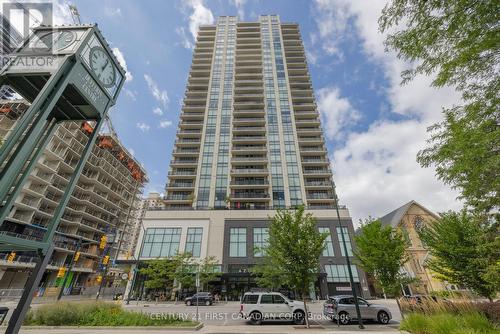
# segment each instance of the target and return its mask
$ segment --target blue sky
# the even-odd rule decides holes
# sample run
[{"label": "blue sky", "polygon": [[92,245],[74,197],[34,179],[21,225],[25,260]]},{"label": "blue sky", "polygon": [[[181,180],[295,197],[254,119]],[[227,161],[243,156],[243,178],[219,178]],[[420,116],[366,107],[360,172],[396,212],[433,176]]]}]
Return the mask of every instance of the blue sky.
[{"label": "blue sky", "polygon": [[[460,205],[454,192],[435,179],[433,169],[422,169],[415,161],[415,154],[425,146],[426,127],[441,118],[441,107],[458,101],[456,93],[450,89],[438,90],[429,87],[430,78],[420,77],[406,87],[399,87],[399,73],[408,66],[393,54],[384,51],[383,43],[384,37],[378,31],[377,20],[386,0],[359,1],[341,0],[205,0],[141,1],[83,0],[74,2],[78,7],[83,24],[97,22],[101,30],[126,66],[129,74],[117,104],[111,112],[113,123],[122,142],[146,168],[151,182],[145,191],[163,191],[191,59],[195,33],[199,24],[212,23],[220,15],[236,15],[245,20],[256,20],[259,14],[279,14],[282,22],[299,22],[307,54],[309,66],[341,202],[347,204],[355,221],[368,216],[380,216],[413,199],[436,211],[455,209]],[[68,23],[69,17],[64,2],[57,2],[56,20]]]}]

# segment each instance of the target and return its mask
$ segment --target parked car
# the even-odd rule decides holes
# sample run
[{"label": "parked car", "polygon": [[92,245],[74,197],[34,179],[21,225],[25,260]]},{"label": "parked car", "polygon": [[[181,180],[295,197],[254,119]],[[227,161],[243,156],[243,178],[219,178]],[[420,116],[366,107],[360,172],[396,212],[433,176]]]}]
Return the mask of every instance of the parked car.
[{"label": "parked car", "polygon": [[[327,317],[334,321],[337,321],[341,324],[346,325],[353,319],[357,319],[357,316],[354,299],[353,295],[340,295],[338,296],[331,296],[325,301],[323,309],[323,314]],[[368,301],[358,297],[358,302],[361,316],[363,320],[374,320],[380,322],[378,323],[387,324],[392,319],[392,315],[388,308],[382,305],[369,303]]]},{"label": "parked car", "polygon": [[190,297],[185,298],[185,303],[187,306],[196,305],[198,302],[198,305],[204,305],[209,306],[213,304],[213,297],[211,293],[209,292],[198,292],[198,293]]},{"label": "parked car", "polygon": [[241,300],[240,313],[243,318],[248,319],[254,325],[260,325],[265,320],[290,320],[299,325],[305,323],[305,308],[303,302],[290,300],[280,293],[274,292],[246,292]]}]

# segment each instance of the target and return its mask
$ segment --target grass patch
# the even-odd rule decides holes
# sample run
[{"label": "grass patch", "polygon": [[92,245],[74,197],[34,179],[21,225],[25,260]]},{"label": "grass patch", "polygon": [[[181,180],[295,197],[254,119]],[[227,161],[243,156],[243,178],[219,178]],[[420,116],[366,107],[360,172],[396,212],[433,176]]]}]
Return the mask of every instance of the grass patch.
[{"label": "grass patch", "polygon": [[149,314],[129,311],[124,310],[120,305],[111,303],[99,302],[57,302],[59,303],[45,305],[41,306],[35,310],[30,310],[25,319],[24,325],[39,326],[193,326],[198,323],[182,319],[173,315],[166,317],[151,317]]},{"label": "grass patch", "polygon": [[473,313],[459,315],[450,313],[439,313],[428,315],[417,313],[412,313],[406,316],[406,317],[401,323],[400,329],[405,330],[413,334],[499,334],[499,329],[492,323],[491,323],[485,315],[477,312],[471,312]]}]

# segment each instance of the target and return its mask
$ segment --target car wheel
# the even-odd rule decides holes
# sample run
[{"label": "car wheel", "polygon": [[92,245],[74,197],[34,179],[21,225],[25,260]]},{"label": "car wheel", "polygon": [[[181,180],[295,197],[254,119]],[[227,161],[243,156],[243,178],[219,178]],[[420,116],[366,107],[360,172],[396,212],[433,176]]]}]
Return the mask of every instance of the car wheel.
[{"label": "car wheel", "polygon": [[192,304],[190,300],[188,300],[187,302],[186,300],[186,305],[188,306],[192,306],[190,305]]},{"label": "car wheel", "polygon": [[302,311],[295,311],[293,315],[293,320],[294,324],[299,325],[303,325],[305,322],[305,313]]},{"label": "car wheel", "polygon": [[212,305],[211,304],[211,303],[208,299],[206,302],[205,300],[205,305],[208,306]]},{"label": "car wheel", "polygon": [[250,321],[252,325],[260,325],[262,322],[262,314],[259,312],[252,312],[250,315]]},{"label": "car wheel", "polygon": [[350,317],[348,313],[346,312],[341,312],[338,314],[339,322],[340,324],[344,325],[348,325],[350,321]]},{"label": "car wheel", "polygon": [[388,324],[390,320],[389,315],[384,311],[380,311],[377,316],[379,323],[384,324]]}]

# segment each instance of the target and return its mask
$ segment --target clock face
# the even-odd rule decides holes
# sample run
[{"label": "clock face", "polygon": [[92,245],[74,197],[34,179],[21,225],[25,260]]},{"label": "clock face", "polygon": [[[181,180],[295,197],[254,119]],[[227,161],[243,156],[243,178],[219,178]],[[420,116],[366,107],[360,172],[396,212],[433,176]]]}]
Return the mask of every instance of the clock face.
[{"label": "clock face", "polygon": [[76,40],[77,36],[75,32],[66,30],[64,31],[53,31],[40,36],[38,41],[36,42],[35,47],[39,49],[45,49],[55,51],[59,51],[64,49],[73,44]]},{"label": "clock face", "polygon": [[108,55],[106,51],[100,46],[94,46],[90,51],[90,65],[94,73],[101,82],[104,87],[110,87],[114,85],[116,79],[116,75],[115,70],[112,59]]}]

